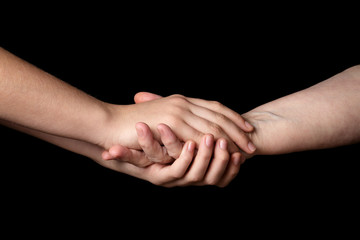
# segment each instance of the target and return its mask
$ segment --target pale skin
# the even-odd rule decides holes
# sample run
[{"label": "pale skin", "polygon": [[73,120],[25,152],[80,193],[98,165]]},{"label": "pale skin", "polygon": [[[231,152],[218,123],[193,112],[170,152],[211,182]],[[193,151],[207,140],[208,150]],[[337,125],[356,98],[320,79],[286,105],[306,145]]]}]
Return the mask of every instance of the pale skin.
[{"label": "pale skin", "polygon": [[[218,103],[204,100],[186,98],[180,95],[175,95],[149,102],[127,105],[115,105],[101,101],[91,96],[8,52],[0,47],[0,123],[48,141],[62,147],[89,157],[106,167],[138,177],[160,185],[169,186],[186,185],[191,184],[198,185],[215,182],[206,176],[216,176],[218,182],[225,186],[230,178],[225,176],[234,176],[233,172],[237,170],[241,157],[240,151],[251,153],[256,149],[245,132],[251,132],[254,128],[235,112]],[[155,164],[145,156],[134,155],[136,150],[141,150],[141,136],[138,142],[139,131],[134,129],[135,124],[145,120],[157,140],[165,140],[172,135],[163,136],[155,131],[159,123],[172,129],[181,142],[177,145],[176,152],[181,148],[184,153],[170,156],[165,153],[159,162],[172,164],[165,165]],[[134,166],[126,162],[102,161],[101,154],[104,150],[119,144],[130,149],[134,152],[126,161],[133,161]],[[223,163],[221,168],[209,166],[218,162]],[[234,163],[234,167],[228,166],[229,159]],[[148,168],[139,168],[135,165],[148,166]],[[175,149],[173,145],[169,144],[169,149]],[[184,176],[190,176],[184,180],[180,180]],[[174,162],[173,156],[180,160]],[[162,169],[163,174],[156,173]],[[198,162],[207,164],[194,164]],[[216,170],[222,174],[214,173]]]},{"label": "pale skin", "polygon": [[[194,185],[198,186],[207,185],[215,185],[221,187],[225,187],[235,178],[239,171],[241,163],[246,159],[238,152],[230,155],[227,149],[227,141],[221,137],[215,142],[213,135],[209,134],[205,134],[201,142],[197,154],[195,147],[196,145],[194,141],[188,141],[183,145],[178,157],[171,164],[155,163],[147,164],[147,166],[140,167],[130,163],[132,159],[114,160],[103,160],[102,156],[104,149],[96,145],[82,141],[56,136],[31,129],[12,123],[4,121],[0,121],[1,124],[33,136],[53,144],[70,151],[74,152],[92,159],[99,164],[105,167],[152,183],[159,186],[168,187],[185,186]],[[162,138],[169,142],[176,137],[168,126],[160,123],[166,133]],[[134,155],[122,157],[141,159],[143,161],[149,161],[143,151],[134,150]],[[145,133],[148,137],[152,137],[152,133],[146,124]],[[149,140],[139,138],[139,144],[147,144]],[[171,150],[172,145],[164,145]],[[121,145],[116,145],[117,151]],[[152,142],[157,142],[153,138]]]},{"label": "pale skin", "polygon": [[224,106],[215,106],[209,101],[201,100],[195,104],[193,101],[180,95],[175,95],[149,102],[145,102],[141,104],[117,105],[101,101],[95,98],[17,57],[0,47],[0,119],[29,128],[58,136],[70,138],[91,143],[107,149],[115,144],[121,144],[129,148],[140,149],[137,140],[137,135],[134,127],[137,122],[142,122],[146,120],[151,129],[155,130],[157,124],[164,123],[171,127],[179,138],[183,141],[194,140],[198,145],[205,133],[213,134],[216,139],[222,137],[228,140],[230,153],[240,151],[239,147],[244,151],[249,153],[253,152],[252,145],[244,131],[250,132],[254,129],[250,124],[246,123],[240,115]]},{"label": "pale skin", "polygon": [[[339,73],[334,76],[306,89],[280,98],[262,105],[242,115],[248,121],[255,127],[255,131],[249,134],[251,141],[257,146],[257,150],[252,154],[245,156],[248,158],[257,155],[267,155],[282,154],[309,150],[331,148],[356,143],[360,141],[360,97],[360,64]],[[122,151],[117,151],[122,146],[113,146],[109,152],[103,152],[104,159],[121,159],[129,149],[122,149]],[[161,96],[149,93],[139,93],[135,98],[136,102],[148,101],[161,98]],[[161,156],[160,150],[157,154],[155,148],[151,149],[145,149],[144,152],[151,152],[152,159],[156,159],[156,155]],[[149,138],[147,146],[153,146],[156,139]]]},{"label": "pale skin", "polygon": [[[232,180],[239,170],[239,166],[244,160],[244,155],[248,157],[260,154],[279,154],[314,149],[334,147],[359,142],[359,131],[356,127],[359,122],[359,65],[351,68],[310,88],[304,90],[262,105],[242,115],[242,117],[218,103],[176,95],[167,98],[166,105],[173,104],[178,113],[167,116],[178,117],[187,116],[193,120],[191,113],[197,112],[196,118],[211,130],[208,135],[188,123],[178,122],[175,118],[168,122],[158,118],[147,129],[144,119],[134,114],[130,116],[135,126],[146,129],[145,135],[140,136],[134,128],[131,134],[134,140],[123,144],[115,134],[95,140],[101,131],[95,128],[99,122],[108,123],[109,129],[103,129],[102,133],[108,133],[110,127],[119,127],[119,120],[112,122],[114,116],[119,117],[119,112],[115,106],[97,100],[24,62],[0,48],[1,64],[7,63],[0,68],[1,88],[10,91],[1,91],[1,99],[3,103],[0,107],[2,123],[33,135],[75,152],[88,156],[106,167],[144,179],[159,185],[167,186],[202,185],[207,184],[225,186]],[[235,124],[251,131],[246,125],[245,119],[257,128],[253,133],[239,135],[234,141],[243,147],[244,154],[236,152],[231,155],[221,151],[220,144],[221,140],[226,140],[229,150],[233,142],[229,140]],[[182,139],[176,130],[178,126],[186,126],[193,135],[197,149],[203,148],[202,154],[198,157],[191,154],[192,144],[187,144],[191,139]],[[130,162],[142,159],[139,165],[148,166],[143,168],[119,160],[102,161],[101,156],[106,158],[106,154]],[[160,96],[141,93],[136,98],[150,100],[157,99],[158,109],[164,110],[161,105]],[[205,148],[205,136],[214,136],[213,144],[216,148]],[[43,112],[33,108],[31,101],[48,105]],[[182,155],[176,154],[185,141],[184,147],[190,145],[190,153]],[[27,83],[29,79],[36,80],[36,86],[46,87],[47,91],[40,91]],[[159,148],[155,143],[160,140],[164,141],[167,134],[168,143],[163,145],[170,150],[164,153],[164,147]],[[185,162],[180,168],[186,171],[170,170],[179,159]],[[170,161],[169,157],[177,159],[171,164],[149,164],[153,161]],[[167,127],[163,135],[157,129],[159,122],[165,122]],[[218,150],[218,157],[213,160],[209,159],[209,151]],[[58,99],[72,99],[69,103],[57,102],[51,95],[57,95]],[[24,66],[15,69],[16,74],[9,74],[10,70],[19,63]],[[25,106],[18,115],[14,111],[19,104]],[[151,104],[139,109],[146,110],[152,108],[156,109],[156,104]],[[249,145],[252,141],[257,147],[255,152],[250,150]],[[180,139],[174,140],[175,135],[171,135],[169,125]],[[206,162],[206,164],[186,164],[190,161]],[[29,93],[28,99],[21,99],[22,95]],[[59,121],[64,116],[77,116],[77,118],[70,117]],[[155,169],[164,169],[160,175]],[[55,79],[56,85],[47,84]],[[210,166],[216,162],[225,164]],[[217,118],[217,123],[209,121]],[[90,127],[91,131],[86,131],[86,126]],[[191,171],[192,166],[200,166]],[[31,119],[29,126],[26,119]],[[242,142],[247,137],[251,140]],[[18,89],[21,94],[16,96]],[[53,108],[58,112],[52,113]],[[7,88],[9,83],[13,87]],[[127,148],[136,146],[136,149]],[[90,124],[84,120],[89,119]],[[14,86],[14,82],[20,85]],[[41,94],[51,92],[53,94]],[[109,151],[103,151],[110,147]],[[58,90],[63,89],[66,93]],[[98,112],[105,114],[94,114]],[[89,117],[85,116],[94,113]]]},{"label": "pale skin", "polygon": [[356,143],[360,141],[360,130],[359,126],[360,120],[360,65],[358,65],[347,69],[313,86],[303,90],[262,105],[242,115],[246,119],[252,123],[256,128],[254,134],[250,133],[252,141],[254,141],[258,147],[256,153],[260,155],[282,154],[310,150],[331,148]]}]

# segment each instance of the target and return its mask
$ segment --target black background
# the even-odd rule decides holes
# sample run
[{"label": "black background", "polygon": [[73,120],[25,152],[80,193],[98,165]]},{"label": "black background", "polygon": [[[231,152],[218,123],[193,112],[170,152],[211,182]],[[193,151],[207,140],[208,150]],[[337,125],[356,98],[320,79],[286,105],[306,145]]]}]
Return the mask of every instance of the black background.
[{"label": "black background", "polygon": [[[1,46],[42,69],[104,101],[120,104],[132,103],[134,94],[139,91],[150,91],[164,96],[176,93],[211,100],[216,100],[241,113],[274,99],[305,88],[330,77],[347,68],[359,63],[359,41],[350,23],[355,23],[352,19],[340,21],[331,11],[324,17],[317,18],[317,12],[285,12],[281,15],[269,13],[265,16],[259,12],[245,16],[246,9],[236,12],[198,10],[191,13],[168,11],[161,15],[144,10],[126,15],[112,13],[101,17],[93,12],[68,23],[69,14],[75,18],[78,12],[57,14],[51,12],[35,20],[29,16],[2,33]],[[227,188],[207,187],[183,187],[167,189],[102,167],[91,160],[13,130],[1,127],[2,145],[2,198],[11,214],[11,218],[30,220],[37,215],[50,221],[64,216],[68,221],[83,217],[102,216],[93,221],[108,222],[110,216],[137,224],[149,224],[158,227],[175,222],[183,216],[189,225],[205,220],[214,224],[223,223],[232,225],[230,215],[253,226],[263,221],[271,224],[276,218],[280,225],[293,226],[296,230],[318,228],[318,222],[337,224],[349,214],[354,214],[358,205],[358,154],[359,144],[331,149],[288,154],[279,156],[256,156],[245,163],[234,181]],[[300,225],[292,225],[293,221],[302,218],[306,220]],[[152,223],[154,215],[164,219]]]}]

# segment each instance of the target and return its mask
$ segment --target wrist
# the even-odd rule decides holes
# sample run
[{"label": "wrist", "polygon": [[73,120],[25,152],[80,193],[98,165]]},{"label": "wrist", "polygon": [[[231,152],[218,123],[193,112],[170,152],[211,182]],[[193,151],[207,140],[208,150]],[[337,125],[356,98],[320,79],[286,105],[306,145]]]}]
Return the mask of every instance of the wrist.
[{"label": "wrist", "polygon": [[93,112],[92,116],[89,117],[89,121],[88,121],[91,125],[87,127],[88,129],[87,135],[85,141],[94,144],[103,148],[105,148],[106,145],[109,140],[111,132],[111,128],[113,124],[115,117],[115,113],[113,104],[110,104],[105,102],[101,102],[101,103],[97,105],[99,106],[97,110]]},{"label": "wrist", "polygon": [[273,154],[272,151],[274,149],[269,142],[266,142],[266,135],[270,133],[267,131],[270,125],[274,126],[277,121],[282,118],[273,113],[268,111],[257,110],[253,110],[241,115],[247,121],[253,126],[254,126],[254,130],[248,134],[249,139],[253,142],[256,147],[256,151],[251,155],[246,158],[249,158],[258,155]]},{"label": "wrist", "polygon": [[131,140],[131,136],[137,137],[134,123],[133,125],[130,117],[128,116],[131,111],[127,105],[120,105],[105,103],[103,111],[103,116],[101,124],[97,124],[97,132],[94,136],[98,136],[93,143],[105,149],[108,149],[114,145],[119,144],[130,148],[134,148],[136,147]]},{"label": "wrist", "polygon": [[290,152],[305,150],[307,145],[304,143],[311,141],[311,137],[310,136],[305,139],[302,133],[307,131],[303,128],[303,123],[287,116],[282,116],[272,111],[266,110],[262,108],[258,108],[247,113],[242,116],[256,128],[249,136],[250,140],[254,143],[257,149],[255,153],[257,155],[270,155],[292,153]]}]

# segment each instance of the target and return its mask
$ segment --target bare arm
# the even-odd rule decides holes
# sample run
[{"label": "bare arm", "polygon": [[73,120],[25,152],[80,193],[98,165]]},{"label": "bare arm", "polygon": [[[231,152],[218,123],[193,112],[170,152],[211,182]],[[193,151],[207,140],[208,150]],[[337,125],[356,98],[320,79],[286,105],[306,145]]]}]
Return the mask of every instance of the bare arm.
[{"label": "bare arm", "polygon": [[[88,157],[105,167],[135,177],[148,181],[154,184],[167,187],[197,185],[214,185],[224,187],[229,184],[236,175],[239,170],[240,166],[239,162],[245,160],[239,153],[235,153],[230,157],[226,148],[227,144],[225,139],[220,139],[216,142],[212,141],[209,147],[208,142],[204,140],[209,137],[213,139],[212,135],[205,135],[202,144],[199,149],[199,153],[195,156],[195,142],[189,141],[184,144],[178,157],[170,164],[152,163],[142,167],[139,167],[125,161],[111,160],[103,160],[101,154],[105,150],[96,145],[86,142],[57,136],[34,130],[6,121],[0,120],[0,124],[28,134],[68,150]],[[140,151],[132,150],[130,162],[142,161],[147,162],[147,153]],[[150,130],[147,126],[147,134],[151,134]],[[146,139],[145,144],[150,142]],[[172,131],[169,127],[167,131]]]},{"label": "bare arm", "polygon": [[328,148],[350,144],[360,141],[360,65],[350,68],[334,76],[311,87],[278,99],[262,105],[242,115],[255,126],[255,132],[250,134],[252,140],[257,147],[256,154],[264,155],[275,154],[279,154],[316,149]]},{"label": "bare arm", "polygon": [[[255,127],[255,131],[249,133],[250,138],[256,147],[255,153],[247,156],[258,155],[267,155],[282,154],[306,150],[330,148],[360,142],[360,65],[345,70],[332,77],[306,89],[294,93],[264,104],[242,115],[248,121]],[[137,103],[162,98],[158,95],[143,92],[136,95],[135,100]]]},{"label": "bare arm", "polygon": [[101,133],[97,126],[101,123],[106,123],[108,116],[107,105],[76,88],[43,71],[31,64],[0,48],[0,119],[1,119],[44,132],[52,134],[86,141],[96,143],[102,139]]},{"label": "bare arm", "polygon": [[8,52],[0,47],[0,120],[11,122],[38,131],[57,136],[88,142],[107,149],[115,144],[119,144],[136,149],[140,149],[134,125],[138,122],[148,122],[153,131],[159,123],[168,124],[178,135],[182,141],[194,140],[199,145],[204,134],[209,133],[214,135],[216,139],[223,137],[228,140],[231,153],[239,151],[238,145],[247,153],[252,153],[254,149],[248,148],[249,138],[243,131],[251,131],[241,116],[233,114],[231,110],[224,107],[212,109],[213,105],[208,101],[201,102],[201,106],[186,100],[183,96],[175,95],[156,101],[141,104],[125,105],[117,105],[104,102],[93,97]]}]

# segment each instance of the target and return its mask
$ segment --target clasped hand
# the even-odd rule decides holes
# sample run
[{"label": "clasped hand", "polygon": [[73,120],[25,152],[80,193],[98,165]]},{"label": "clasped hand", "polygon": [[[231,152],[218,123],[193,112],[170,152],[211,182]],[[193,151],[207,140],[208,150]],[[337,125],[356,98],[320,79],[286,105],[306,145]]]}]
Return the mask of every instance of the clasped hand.
[{"label": "clasped hand", "polygon": [[[161,109],[156,109],[149,104],[158,104],[157,101],[167,101],[168,110],[163,108],[165,113],[171,112],[170,118],[154,119],[147,115],[152,121],[137,122],[135,126],[137,137],[137,144],[127,142],[129,147],[119,144],[108,144],[112,146],[102,153],[102,157],[109,166],[108,167],[151,182],[155,184],[167,187],[197,185],[214,185],[222,187],[227,186],[239,172],[240,166],[245,160],[245,156],[252,154],[255,150],[253,145],[249,140],[246,133],[252,131],[253,127],[238,114],[218,103],[198,99],[186,98],[179,95],[175,95],[165,98],[149,93],[140,93],[135,96],[136,106],[144,109],[138,112],[144,113],[145,109],[152,109],[158,116]],[[165,119],[169,121],[166,123],[154,124]],[[128,125],[125,129],[132,129]],[[189,140],[188,135],[194,138]]]}]

